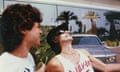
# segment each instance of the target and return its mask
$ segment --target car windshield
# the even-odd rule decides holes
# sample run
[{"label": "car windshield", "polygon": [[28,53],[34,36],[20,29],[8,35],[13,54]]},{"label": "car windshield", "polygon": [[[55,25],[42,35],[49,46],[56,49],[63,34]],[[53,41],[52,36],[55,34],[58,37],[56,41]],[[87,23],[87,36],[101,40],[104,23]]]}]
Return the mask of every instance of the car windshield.
[{"label": "car windshield", "polygon": [[73,37],[73,43],[71,44],[76,45],[101,45],[101,44],[100,40],[96,37],[88,36],[84,36],[86,37]]}]

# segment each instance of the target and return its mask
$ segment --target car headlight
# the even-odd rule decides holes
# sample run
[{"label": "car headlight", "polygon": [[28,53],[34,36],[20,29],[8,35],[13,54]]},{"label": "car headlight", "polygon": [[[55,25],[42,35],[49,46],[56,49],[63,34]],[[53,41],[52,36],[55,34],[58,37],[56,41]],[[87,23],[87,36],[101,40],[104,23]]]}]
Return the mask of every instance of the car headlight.
[{"label": "car headlight", "polygon": [[111,57],[106,58],[105,62],[107,63],[111,63],[116,62],[116,57],[115,56],[111,56]]}]

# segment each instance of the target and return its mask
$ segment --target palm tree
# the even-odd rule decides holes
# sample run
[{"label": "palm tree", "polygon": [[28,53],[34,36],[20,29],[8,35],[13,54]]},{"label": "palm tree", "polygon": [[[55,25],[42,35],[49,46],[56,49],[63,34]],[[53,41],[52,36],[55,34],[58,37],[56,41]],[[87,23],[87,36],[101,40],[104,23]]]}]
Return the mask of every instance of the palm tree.
[{"label": "palm tree", "polygon": [[76,23],[79,27],[78,33],[82,33],[82,22],[77,20]]},{"label": "palm tree", "polygon": [[89,10],[83,18],[88,19],[90,19],[92,30],[91,28],[91,33],[94,34],[96,34],[96,22],[95,24],[94,19],[101,18],[99,16],[94,13],[96,12],[90,11]]},{"label": "palm tree", "polygon": [[66,25],[64,25],[67,29],[68,30],[69,30],[68,25],[69,27],[69,20],[77,20],[77,16],[73,14],[75,13],[68,11],[63,11],[63,13],[62,11],[58,17],[57,17],[56,21],[63,21],[63,23],[61,23]]},{"label": "palm tree", "polygon": [[98,37],[102,40],[105,40],[106,38],[106,33],[108,33],[110,32],[105,29],[106,28],[100,27],[102,28],[98,28],[96,29],[97,33],[96,33]]},{"label": "palm tree", "polygon": [[118,19],[116,20],[120,20],[120,12],[117,12],[109,11],[105,13],[104,14],[106,18],[110,23],[110,37],[109,35],[110,39],[110,40],[114,40],[118,38],[118,35],[116,29],[115,31],[115,27],[114,20]]}]

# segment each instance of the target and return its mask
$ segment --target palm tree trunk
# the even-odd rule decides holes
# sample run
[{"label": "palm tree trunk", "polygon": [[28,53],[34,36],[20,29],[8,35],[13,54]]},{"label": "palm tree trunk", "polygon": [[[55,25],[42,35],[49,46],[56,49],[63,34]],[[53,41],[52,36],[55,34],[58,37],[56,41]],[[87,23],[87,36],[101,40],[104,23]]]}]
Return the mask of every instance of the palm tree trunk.
[{"label": "palm tree trunk", "polygon": [[113,40],[117,39],[117,31],[115,30],[115,26],[113,22],[113,20],[110,25],[110,39]]},{"label": "palm tree trunk", "polygon": [[96,24],[94,22],[92,18],[90,19],[91,23],[91,28],[92,26],[91,32],[92,34],[96,34]]}]

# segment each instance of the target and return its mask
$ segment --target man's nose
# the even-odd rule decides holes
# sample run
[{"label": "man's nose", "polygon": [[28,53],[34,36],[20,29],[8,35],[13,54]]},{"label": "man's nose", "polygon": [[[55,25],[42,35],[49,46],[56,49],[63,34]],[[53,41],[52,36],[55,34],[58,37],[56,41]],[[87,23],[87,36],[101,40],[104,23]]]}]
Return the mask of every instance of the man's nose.
[{"label": "man's nose", "polygon": [[39,30],[40,34],[44,33],[43,32],[42,29]]}]

